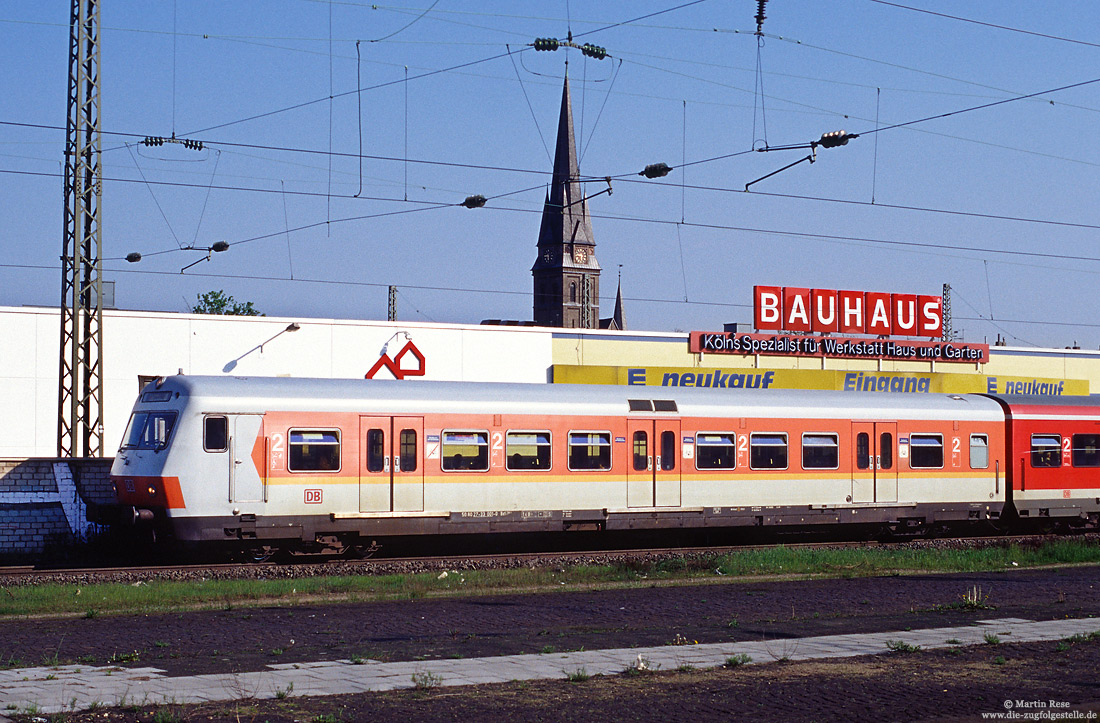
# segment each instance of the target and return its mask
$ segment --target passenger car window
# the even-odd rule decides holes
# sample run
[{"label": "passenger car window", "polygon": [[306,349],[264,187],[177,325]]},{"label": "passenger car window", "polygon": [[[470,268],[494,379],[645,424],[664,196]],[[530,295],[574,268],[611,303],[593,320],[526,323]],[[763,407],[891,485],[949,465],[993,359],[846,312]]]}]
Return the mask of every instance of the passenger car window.
[{"label": "passenger car window", "polygon": [[339,471],[341,464],[341,451],[340,434],[338,430],[293,430],[289,431],[289,448],[288,469],[292,472]]},{"label": "passenger car window", "polygon": [[986,469],[989,465],[989,460],[988,437],[985,435],[971,435],[970,440],[970,465],[972,469]]},{"label": "passenger car window", "polygon": [[442,450],[442,469],[449,471],[486,471],[489,467],[489,448],[487,431],[445,431],[443,435]]},{"label": "passenger car window", "polygon": [[697,469],[734,469],[736,462],[736,435],[731,432],[701,432],[696,435],[696,447],[695,456]]},{"label": "passenger car window", "polygon": [[1100,435],[1094,434],[1073,434],[1072,439],[1072,464],[1076,467],[1100,467]]},{"label": "passenger car window", "polygon": [[1033,468],[1049,468],[1061,466],[1061,435],[1033,434],[1031,438],[1031,463]]},{"label": "passenger car window", "polygon": [[782,433],[755,433],[750,435],[750,469],[785,469],[787,465],[787,435]]},{"label": "passenger car window", "polygon": [[611,468],[611,437],[610,432],[569,432],[568,466],[569,470],[607,470]]},{"label": "passenger car window", "polygon": [[910,468],[943,468],[943,444],[941,435],[914,434],[910,435]]},{"label": "passenger car window", "polygon": [[551,436],[549,431],[511,432],[507,432],[506,445],[507,469],[512,470],[549,470],[551,466]]},{"label": "passenger car window", "polygon": [[802,438],[802,465],[804,469],[835,469],[839,467],[839,453],[838,434],[804,434]]}]

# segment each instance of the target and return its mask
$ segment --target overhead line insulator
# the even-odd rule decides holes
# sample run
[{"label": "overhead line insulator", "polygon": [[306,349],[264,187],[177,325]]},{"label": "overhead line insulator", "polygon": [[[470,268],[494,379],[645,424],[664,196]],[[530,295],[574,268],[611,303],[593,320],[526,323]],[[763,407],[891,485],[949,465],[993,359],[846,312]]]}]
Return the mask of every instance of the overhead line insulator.
[{"label": "overhead line insulator", "polygon": [[583,45],[578,45],[572,41],[571,36],[569,40],[561,41],[555,38],[536,38],[531,45],[537,51],[555,51],[560,47],[570,47],[581,51],[583,55],[599,60],[605,59],[608,55],[606,48],[587,43]]},{"label": "overhead line insulator", "polygon": [[858,134],[849,134],[842,130],[824,133],[816,144],[824,148],[831,148],[846,145],[850,140],[858,137]]},{"label": "overhead line insulator", "polygon": [[597,59],[597,60],[604,59],[607,55],[606,49],[602,47],[586,43],[580,47],[582,54]]},{"label": "overhead line insulator", "polygon": [[667,176],[673,169],[664,162],[661,162],[647,165],[638,175],[640,175],[650,179]]}]

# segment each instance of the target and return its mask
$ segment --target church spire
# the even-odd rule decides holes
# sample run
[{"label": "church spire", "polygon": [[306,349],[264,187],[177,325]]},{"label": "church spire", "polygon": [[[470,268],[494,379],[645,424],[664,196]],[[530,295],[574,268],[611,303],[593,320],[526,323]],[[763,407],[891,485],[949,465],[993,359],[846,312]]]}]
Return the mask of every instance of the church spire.
[{"label": "church spire", "polygon": [[542,225],[538,242],[539,246],[552,243],[578,243],[595,244],[581,185],[573,122],[569,81],[566,75],[563,88],[552,177],[548,200],[544,208]]},{"label": "church spire", "polygon": [[580,176],[573,122],[569,81],[567,74],[564,80],[551,183],[545,200],[538,241],[538,256],[532,268],[534,280],[534,320],[537,325],[561,327],[599,328],[599,277],[601,269],[595,257],[595,242]]}]

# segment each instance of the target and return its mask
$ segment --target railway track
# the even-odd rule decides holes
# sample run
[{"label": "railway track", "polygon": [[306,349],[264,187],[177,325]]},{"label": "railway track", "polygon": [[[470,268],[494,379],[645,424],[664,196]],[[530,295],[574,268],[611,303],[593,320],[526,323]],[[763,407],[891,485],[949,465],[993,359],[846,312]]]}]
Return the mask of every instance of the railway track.
[{"label": "railway track", "polygon": [[[701,564],[719,555],[779,547],[809,549],[839,549],[857,547],[912,549],[977,549],[1015,545],[1037,546],[1066,537],[1057,534],[924,539],[893,542],[846,541],[777,543],[752,545],[608,550],[596,550],[398,557],[360,560],[339,559],[312,559],[291,563],[264,562],[256,563],[218,563],[40,569],[33,566],[0,567],[0,587],[56,583],[71,584],[118,583],[208,579],[288,579],[326,576],[410,574],[448,570],[512,569],[526,567],[570,566],[588,564],[656,563],[673,560],[697,561]],[[1079,537],[1100,543],[1100,533],[1090,533]]]}]

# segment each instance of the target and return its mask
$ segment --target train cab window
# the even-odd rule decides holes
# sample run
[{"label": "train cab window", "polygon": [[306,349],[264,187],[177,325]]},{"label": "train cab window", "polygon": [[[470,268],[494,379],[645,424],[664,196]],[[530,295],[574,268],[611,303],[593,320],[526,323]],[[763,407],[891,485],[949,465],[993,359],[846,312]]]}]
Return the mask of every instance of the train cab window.
[{"label": "train cab window", "polygon": [[1033,434],[1031,438],[1031,467],[1036,468],[1061,467],[1061,435]]},{"label": "train cab window", "polygon": [[366,468],[368,472],[374,473],[383,472],[385,469],[386,453],[385,446],[385,436],[383,430],[375,428],[367,430],[366,439]]},{"label": "train cab window", "polygon": [[802,468],[807,469],[837,469],[839,465],[839,452],[838,435],[832,434],[809,433],[802,436]]},{"label": "train cab window", "polygon": [[203,429],[203,447],[205,452],[223,452],[228,450],[228,428],[227,417],[223,416],[208,416],[204,418]]},{"label": "train cab window", "polygon": [[1094,434],[1073,434],[1072,439],[1072,463],[1074,467],[1100,467],[1100,435]]},{"label": "train cab window", "polygon": [[856,463],[857,469],[865,470],[870,468],[870,456],[869,433],[862,432],[857,435],[856,442]]},{"label": "train cab window", "polygon": [[288,469],[292,472],[337,471],[341,468],[341,451],[340,434],[338,430],[293,430],[289,431],[289,450]]},{"label": "train cab window", "polygon": [[636,471],[644,471],[649,469],[650,461],[648,446],[648,433],[640,430],[633,433],[632,444],[633,452],[632,456],[633,462],[633,469]]},{"label": "train cab window", "polygon": [[399,434],[399,466],[396,471],[412,472],[416,471],[418,458],[417,443],[417,431],[413,429],[403,429]]},{"label": "train cab window", "polygon": [[675,469],[676,463],[676,434],[672,431],[667,430],[661,432],[660,441],[660,450],[661,454],[659,467],[661,471],[671,471]]},{"label": "train cab window", "polygon": [[489,467],[489,456],[488,431],[445,431],[443,435],[442,448],[442,468],[447,471],[486,471]]},{"label": "train cab window", "polygon": [[736,437],[735,433],[710,432],[701,432],[696,435],[695,456],[697,469],[734,469],[736,462]]},{"label": "train cab window", "polygon": [[942,435],[920,434],[911,434],[910,439],[910,468],[942,468],[944,456]]},{"label": "train cab window", "polygon": [[970,467],[973,469],[986,469],[989,465],[989,460],[988,437],[985,435],[970,435]]},{"label": "train cab window", "polygon": [[161,449],[167,446],[172,431],[177,417],[176,412],[135,412],[131,418],[124,436],[123,449]]},{"label": "train cab window", "polygon": [[568,466],[570,470],[607,470],[611,468],[611,432],[574,432],[569,432]]},{"label": "train cab window", "polygon": [[893,465],[893,436],[890,432],[885,432],[880,435],[879,446],[879,469],[886,470],[892,469]]},{"label": "train cab window", "polygon": [[551,434],[547,431],[508,431],[506,441],[507,470],[549,470],[551,466]]},{"label": "train cab window", "polygon": [[750,469],[786,469],[788,456],[787,443],[787,435],[783,433],[752,433],[750,437]]}]

